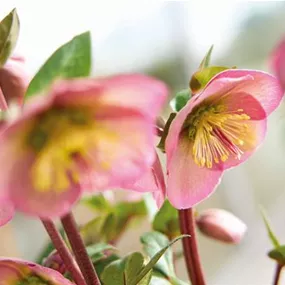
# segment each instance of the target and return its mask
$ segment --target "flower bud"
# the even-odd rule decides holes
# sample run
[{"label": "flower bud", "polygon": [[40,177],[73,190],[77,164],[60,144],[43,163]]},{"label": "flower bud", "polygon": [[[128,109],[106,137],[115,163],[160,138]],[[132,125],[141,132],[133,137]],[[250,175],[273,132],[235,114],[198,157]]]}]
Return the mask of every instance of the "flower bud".
[{"label": "flower bud", "polygon": [[40,266],[40,265],[25,261],[16,259],[2,258],[0,260],[0,285],[36,285],[34,284],[41,285],[72,285],[72,283],[58,272],[51,269]]},{"label": "flower bud", "polygon": [[66,267],[61,257],[57,251],[53,251],[45,260],[44,259],[43,266],[53,269],[61,273],[61,274],[65,274],[67,270],[66,271]]},{"label": "flower bud", "polygon": [[13,56],[7,60],[4,66],[0,68],[0,93],[5,99],[8,104],[14,101],[20,104],[23,100],[24,95],[26,91],[29,81],[29,77],[24,67],[24,58],[17,56]]},{"label": "flower bud", "polygon": [[204,211],[200,214],[196,220],[197,226],[202,233],[207,236],[214,239],[227,243],[235,244],[239,243],[242,239],[247,229],[246,225],[238,218],[231,213],[221,209],[209,209]]}]

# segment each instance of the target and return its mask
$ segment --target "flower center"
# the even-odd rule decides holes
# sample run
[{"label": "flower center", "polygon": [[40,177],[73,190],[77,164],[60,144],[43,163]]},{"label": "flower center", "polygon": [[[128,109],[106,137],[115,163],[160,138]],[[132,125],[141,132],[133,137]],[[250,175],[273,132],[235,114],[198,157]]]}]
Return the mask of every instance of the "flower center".
[{"label": "flower center", "polygon": [[17,285],[50,285],[52,284],[48,281],[47,281],[36,275],[32,275],[34,276],[30,276],[26,277],[22,280],[17,282]]},{"label": "flower center", "polygon": [[32,184],[35,189],[40,192],[45,192],[52,189],[58,192],[66,191],[72,182],[78,182],[79,178],[79,170],[76,164],[74,157],[80,155],[84,155],[90,138],[90,134],[93,130],[93,122],[91,113],[88,109],[70,108],[55,108],[40,115],[36,120],[31,130],[28,134],[26,141],[27,145],[32,149],[36,156],[31,171]]},{"label": "flower center", "polygon": [[193,155],[195,163],[201,167],[212,168],[213,163],[217,163],[224,162],[232,155],[239,160],[243,152],[243,147],[246,141],[250,139],[247,121],[251,118],[248,115],[243,113],[243,109],[239,109],[235,111],[228,111],[224,104],[219,104],[214,106],[210,105],[197,106],[186,120],[186,125],[188,128],[188,138],[193,141]]}]

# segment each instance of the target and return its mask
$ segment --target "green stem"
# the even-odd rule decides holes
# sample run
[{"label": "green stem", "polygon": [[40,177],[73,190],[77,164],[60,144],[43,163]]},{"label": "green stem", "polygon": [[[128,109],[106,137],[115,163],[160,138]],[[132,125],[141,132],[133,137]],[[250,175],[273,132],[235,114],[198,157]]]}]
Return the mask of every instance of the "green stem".
[{"label": "green stem", "polygon": [[198,249],[196,237],[195,226],[195,220],[193,212],[194,212],[192,208],[187,209],[179,210],[179,218],[181,234],[187,234],[191,236],[190,238],[186,238],[182,240],[185,260],[188,274],[191,281],[192,285],[204,285],[206,284],[204,276],[201,265]]}]

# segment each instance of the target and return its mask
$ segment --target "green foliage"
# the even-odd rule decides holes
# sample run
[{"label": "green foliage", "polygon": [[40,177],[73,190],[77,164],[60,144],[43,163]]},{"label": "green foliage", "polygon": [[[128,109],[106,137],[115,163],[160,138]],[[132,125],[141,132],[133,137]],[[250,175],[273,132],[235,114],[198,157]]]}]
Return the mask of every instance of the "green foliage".
[{"label": "green foliage", "polygon": [[281,245],[283,246],[279,246],[279,247],[272,250],[268,253],[268,256],[273,259],[277,261],[279,264],[284,265],[285,265],[285,245]]},{"label": "green foliage", "polygon": [[[161,236],[157,242],[157,235],[163,235],[159,233],[150,233],[141,238],[147,248],[149,249],[151,258],[149,262],[145,265],[145,259],[143,255],[139,252],[135,252],[129,255],[122,259],[114,261],[107,266],[101,275],[102,280],[104,285],[146,285],[150,284],[152,278],[152,274],[153,270],[160,259],[165,254],[169,247],[177,241],[186,236],[181,236],[174,240],[168,243],[168,239],[164,236],[164,237],[163,242]],[[153,248],[149,246],[149,242],[156,244]],[[166,271],[168,271],[170,265],[168,264],[165,266],[167,267]],[[161,279],[157,273],[155,279]],[[172,267],[172,276],[174,276],[173,264]],[[184,284],[182,283],[172,283],[172,282],[168,284]],[[173,281],[178,280],[175,276],[173,279]],[[156,245],[159,241],[160,245]],[[169,257],[166,258],[169,260]]]},{"label": "green foliage", "polygon": [[210,66],[212,67],[207,67],[199,70],[195,72],[192,76],[189,84],[193,94],[195,94],[204,88],[207,84],[214,76],[223,71],[229,69],[228,67],[220,66]]},{"label": "green foliage", "polygon": [[169,117],[165,125],[165,127],[159,143],[157,146],[162,152],[165,152],[165,143],[169,130],[171,124],[176,115],[176,113],[171,113],[169,116]]},{"label": "green foliage", "polygon": [[81,228],[81,233],[86,244],[89,244],[101,241],[102,242],[113,242],[117,240],[126,229],[129,224],[132,220],[136,220],[147,216],[148,212],[146,205],[144,200],[139,201],[135,202],[120,202],[114,205],[108,202],[108,200],[102,195],[95,195],[97,196],[85,198],[83,201],[84,204],[89,206],[95,212],[101,214],[93,219]]},{"label": "green foliage", "polygon": [[16,45],[18,38],[19,34],[20,24],[16,9],[13,9],[0,23],[0,67],[3,66],[13,51]]},{"label": "green foliage", "polygon": [[85,77],[90,74],[91,66],[91,45],[90,32],[86,32],[73,38],[73,39],[62,46],[55,51],[46,62],[40,69],[32,80],[30,84],[26,93],[26,98],[36,95],[48,88],[55,80],[60,79],[64,79],[80,77]]},{"label": "green foliage", "polygon": [[178,211],[172,206],[168,200],[164,200],[166,201],[164,203],[155,216],[152,223],[152,228],[156,231],[160,232],[168,236],[169,239],[171,239],[179,235],[180,235],[180,231],[178,217]]},{"label": "green foliage", "polygon": [[203,69],[208,67],[210,64],[211,56],[214,46],[215,45],[212,45],[201,62],[199,68],[199,69]]},{"label": "green foliage", "polygon": [[192,96],[191,93],[190,89],[189,88],[187,89],[182,90],[177,93],[176,93],[175,97],[171,100],[170,105],[175,112],[179,112],[187,103]]},{"label": "green foliage", "polygon": [[107,252],[109,256],[111,252],[112,253],[113,253],[118,250],[113,246],[105,243],[98,243],[87,246],[86,248],[88,255],[93,263],[96,263],[106,257],[107,257]]}]

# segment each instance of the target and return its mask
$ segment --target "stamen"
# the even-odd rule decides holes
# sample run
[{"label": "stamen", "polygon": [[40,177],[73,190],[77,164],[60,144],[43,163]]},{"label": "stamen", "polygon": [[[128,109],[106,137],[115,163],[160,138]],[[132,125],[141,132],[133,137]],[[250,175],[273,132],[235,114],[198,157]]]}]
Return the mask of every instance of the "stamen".
[{"label": "stamen", "polygon": [[193,155],[195,163],[201,167],[212,168],[214,163],[225,162],[232,154],[236,159],[241,159],[241,157],[244,152],[242,148],[249,139],[248,136],[249,129],[246,123],[250,118],[247,114],[241,113],[244,109],[238,109],[235,111],[228,111],[225,105],[221,104],[215,106],[198,106],[187,119],[185,124],[189,127],[188,132],[188,136],[193,142]]}]

